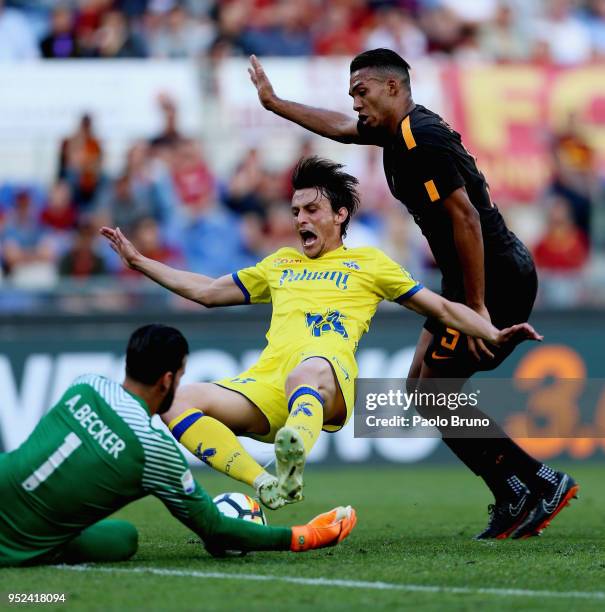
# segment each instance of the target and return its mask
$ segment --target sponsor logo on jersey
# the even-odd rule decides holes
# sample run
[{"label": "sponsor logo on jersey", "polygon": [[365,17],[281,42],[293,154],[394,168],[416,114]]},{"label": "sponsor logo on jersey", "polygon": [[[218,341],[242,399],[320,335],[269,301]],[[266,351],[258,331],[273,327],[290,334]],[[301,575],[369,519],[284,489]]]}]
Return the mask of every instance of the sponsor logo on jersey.
[{"label": "sponsor logo on jersey", "polygon": [[279,267],[283,265],[289,265],[298,263],[302,263],[302,259],[292,258],[277,258],[273,260],[273,266],[275,267]]},{"label": "sponsor logo on jersey", "polygon": [[343,265],[351,269],[356,270],[360,270],[361,268],[357,262],[353,261],[345,261],[344,260]]},{"label": "sponsor logo on jersey", "polygon": [[297,282],[327,281],[334,283],[337,288],[343,291],[349,289],[347,284],[350,274],[339,271],[309,271],[305,268],[300,272],[296,273],[291,269],[286,269],[282,272],[278,286],[283,286],[287,281],[288,283]]},{"label": "sponsor logo on jersey", "polygon": [[251,377],[242,378],[240,377],[234,377],[236,378],[232,378],[230,382],[244,384],[251,382],[256,382],[256,379]]}]

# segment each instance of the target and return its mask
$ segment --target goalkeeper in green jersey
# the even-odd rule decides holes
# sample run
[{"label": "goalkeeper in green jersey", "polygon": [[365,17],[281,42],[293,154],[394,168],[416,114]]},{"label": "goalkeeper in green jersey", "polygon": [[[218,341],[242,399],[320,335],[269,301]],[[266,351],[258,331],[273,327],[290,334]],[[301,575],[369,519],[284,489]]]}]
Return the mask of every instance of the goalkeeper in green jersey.
[{"label": "goalkeeper in green jersey", "polygon": [[104,519],[130,502],[150,494],[158,497],[175,517],[201,537],[207,550],[216,555],[229,550],[283,550],[302,551],[337,544],[349,534],[356,522],[354,509],[341,507],[321,515],[305,525],[290,528],[265,526],[222,516],[208,495],[194,479],[182,454],[171,437],[151,425],[151,417],[168,409],[184,370],[188,348],[187,341],[177,329],[160,325],[148,325],[135,330],[127,347],[125,382],[120,385],[100,376],[88,375],[77,378],[57,404],[44,416],[28,439],[16,451],[0,455],[0,566],[48,563],[112,562],[126,560],[136,553],[138,536],[134,526],[125,521]]}]

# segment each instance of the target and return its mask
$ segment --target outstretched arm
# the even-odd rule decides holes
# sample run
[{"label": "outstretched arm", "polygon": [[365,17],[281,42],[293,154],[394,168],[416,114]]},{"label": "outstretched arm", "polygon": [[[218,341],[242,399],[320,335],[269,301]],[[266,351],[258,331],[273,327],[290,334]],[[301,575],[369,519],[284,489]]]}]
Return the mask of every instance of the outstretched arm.
[{"label": "outstretched arm", "polygon": [[119,228],[102,227],[100,233],[109,241],[111,246],[127,266],[142,273],[155,282],[177,294],[208,307],[245,304],[245,297],[230,275],[226,275],[217,279],[194,273],[175,269],[155,260],[143,256],[124,235]]},{"label": "outstretched arm", "polygon": [[[490,316],[484,302],[485,284],[484,257],[484,249],[481,225],[478,212],[471,203],[465,188],[461,187],[444,199],[444,206],[451,220],[456,251],[460,262],[463,273],[466,303],[470,308],[490,322]],[[489,355],[490,351],[484,344],[482,340],[468,337],[468,345],[470,351],[478,361],[481,354]]]},{"label": "outstretched arm", "polygon": [[[499,346],[513,340],[520,342],[524,340],[536,340],[540,341],[544,338],[536,332],[532,326],[527,323],[523,323],[512,326],[500,331],[487,320],[463,304],[450,301],[427,289],[423,288],[401,304],[420,314],[437,319],[444,324],[470,336],[480,338],[495,346]],[[486,346],[487,353],[491,358],[493,355]]]},{"label": "outstretched arm", "polygon": [[364,140],[358,131],[356,119],[341,113],[313,107],[282,99],[275,94],[271,83],[258,59],[253,54],[250,58],[251,65],[248,69],[251,79],[257,90],[260,101],[263,107],[317,134],[342,143],[371,144]]}]

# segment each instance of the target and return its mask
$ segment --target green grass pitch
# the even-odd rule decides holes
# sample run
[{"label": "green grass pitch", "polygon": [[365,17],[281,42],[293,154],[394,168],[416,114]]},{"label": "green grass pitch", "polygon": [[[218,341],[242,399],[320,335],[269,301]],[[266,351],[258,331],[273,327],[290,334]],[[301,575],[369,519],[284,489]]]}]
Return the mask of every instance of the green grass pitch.
[{"label": "green grass pitch", "polygon": [[[605,465],[566,465],[581,485],[580,495],[540,537],[525,541],[475,542],[471,538],[486,523],[489,495],[479,480],[459,466],[412,466],[408,467],[360,466],[335,470],[307,468],[305,502],[268,514],[271,524],[298,524],[338,504],[352,504],[357,508],[359,524],[349,539],[339,547],[302,554],[282,553],[255,553],[242,558],[214,559],[207,555],[194,536],[172,518],[158,501],[149,498],[131,505],[116,515],[136,523],[140,534],[140,550],[133,560],[125,564],[91,566],[85,572],[51,567],[8,569],[0,571],[0,608],[62,610],[186,610],[227,611],[296,610],[332,611],[421,609],[426,610],[605,610]],[[8,605],[9,592],[66,593],[67,603],[60,605]],[[196,475],[210,494],[233,490],[246,491],[246,487],[205,469]],[[258,575],[327,580],[325,584],[300,584],[272,579],[262,580]],[[329,583],[335,580],[352,581],[339,586]],[[397,586],[379,588],[378,582]]]}]

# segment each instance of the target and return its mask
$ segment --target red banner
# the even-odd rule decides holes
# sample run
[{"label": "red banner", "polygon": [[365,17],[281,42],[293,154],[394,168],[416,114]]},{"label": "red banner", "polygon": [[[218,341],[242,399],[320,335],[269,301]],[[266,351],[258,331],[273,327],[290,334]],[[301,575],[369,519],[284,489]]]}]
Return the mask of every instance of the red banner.
[{"label": "red banner", "polygon": [[531,202],[548,186],[553,170],[553,144],[558,136],[572,132],[579,142],[584,142],[588,151],[594,153],[595,171],[605,172],[605,64],[569,69],[558,69],[527,65],[487,66],[465,67],[450,65],[444,69],[443,78],[445,98],[449,107],[447,114],[452,126],[460,132],[468,149],[477,157],[479,166],[487,177],[494,199],[501,204],[512,201]]}]

